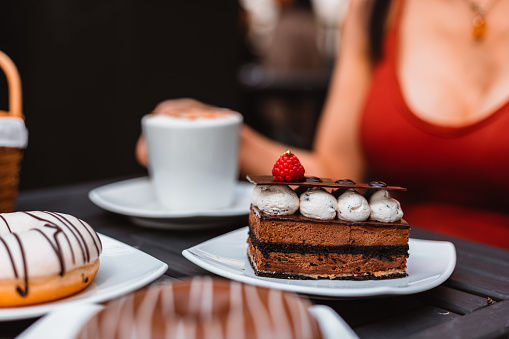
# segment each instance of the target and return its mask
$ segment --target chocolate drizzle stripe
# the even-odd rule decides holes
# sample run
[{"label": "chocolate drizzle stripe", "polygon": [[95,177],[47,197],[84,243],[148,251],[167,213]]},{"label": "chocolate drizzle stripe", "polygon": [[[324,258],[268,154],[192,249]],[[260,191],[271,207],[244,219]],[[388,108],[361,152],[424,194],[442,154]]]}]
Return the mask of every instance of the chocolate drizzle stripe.
[{"label": "chocolate drizzle stripe", "polygon": [[[70,240],[65,232],[63,232],[61,227],[52,221],[51,220],[39,217],[29,212],[22,212],[30,216],[35,219],[45,223],[44,227],[53,228],[54,228],[61,231],[69,246],[71,254],[73,264],[77,263],[76,262],[74,251],[71,243]],[[58,241],[55,236],[54,240],[55,240],[56,243]],[[59,244],[59,248],[61,248]],[[48,241],[50,241],[49,238]]]},{"label": "chocolate drizzle stripe", "polygon": [[57,213],[51,212],[43,212],[55,217],[58,220],[65,226],[69,229],[77,241],[79,246],[82,253],[82,259],[84,263],[88,263],[89,262],[90,254],[88,247],[83,236],[69,220],[62,215]]},{"label": "chocolate drizzle stripe", "polygon": [[4,239],[1,237],[0,236],[0,240],[3,244],[4,245],[10,259],[12,265],[13,271],[15,278],[18,278],[18,274],[11,251]]},{"label": "chocolate drizzle stripe", "polygon": [[60,271],[59,274],[60,276],[64,276],[65,270],[65,263],[62,252],[62,249],[59,242],[58,243],[57,237],[60,232],[62,232],[61,230],[57,230],[54,234],[53,237],[55,241],[55,245],[53,244],[47,235],[42,232],[42,230],[38,229],[32,229],[32,231],[36,231],[40,233],[48,242],[54,251],[58,259],[60,267]]},{"label": "chocolate drizzle stripe", "polygon": [[26,297],[28,294],[29,289],[28,280],[28,273],[25,253],[21,240],[17,234],[16,233],[12,233],[17,241],[18,242],[22,258],[23,267],[24,275],[24,288],[23,288],[19,286],[16,287],[16,290],[21,297]]},{"label": "chocolate drizzle stripe", "polygon": [[272,252],[283,253],[312,254],[319,254],[328,255],[329,253],[359,255],[367,255],[381,259],[391,260],[395,256],[403,255],[408,256],[409,245],[376,245],[372,246],[360,245],[342,245],[334,246],[312,245],[303,244],[281,243],[269,243],[260,241],[250,229],[249,232],[249,237],[251,244],[261,252],[265,256]]},{"label": "chocolate drizzle stripe", "polygon": [[[95,237],[94,238],[93,234],[88,227],[91,227],[80,219],[77,219],[79,223],[83,226],[89,235],[93,242],[96,249],[97,256],[98,254],[99,256],[100,252],[99,247]],[[99,242],[101,249],[102,247],[102,245],[99,238],[97,238],[97,239]]]},{"label": "chocolate drizzle stripe", "polygon": [[8,223],[4,217],[0,215],[0,218],[4,221],[5,225],[7,228],[9,232],[9,233],[13,233]]}]

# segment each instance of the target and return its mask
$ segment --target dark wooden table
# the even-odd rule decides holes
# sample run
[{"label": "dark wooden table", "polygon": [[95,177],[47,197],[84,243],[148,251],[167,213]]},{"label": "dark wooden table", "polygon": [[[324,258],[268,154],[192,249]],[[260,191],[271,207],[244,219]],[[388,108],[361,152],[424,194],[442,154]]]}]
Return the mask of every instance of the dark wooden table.
[{"label": "dark wooden table", "polygon": [[[412,227],[411,237],[415,238],[452,241],[455,245],[457,252],[457,266],[451,277],[442,285],[429,291],[412,295],[366,299],[332,300],[311,299],[313,303],[329,305],[336,310],[361,338],[509,338],[509,251],[447,237]],[[182,278],[195,275],[209,275],[211,274],[185,259],[181,254],[182,250],[239,227],[247,225],[247,218],[236,225],[219,229],[187,232],[150,229],[135,226],[125,217],[104,211],[88,200],[88,191],[109,182],[102,181],[55,188],[23,192],[19,197],[18,210],[48,210],[72,214],[87,221],[99,232],[117,239],[141,250],[169,264],[168,271],[159,281]],[[14,322],[0,322],[0,338],[14,338],[37,319],[28,319]]]}]

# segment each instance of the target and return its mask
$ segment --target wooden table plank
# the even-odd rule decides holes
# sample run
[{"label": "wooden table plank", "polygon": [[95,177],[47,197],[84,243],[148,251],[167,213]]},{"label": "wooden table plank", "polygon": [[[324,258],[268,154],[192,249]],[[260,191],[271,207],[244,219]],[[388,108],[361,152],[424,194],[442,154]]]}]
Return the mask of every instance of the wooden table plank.
[{"label": "wooden table plank", "polygon": [[509,283],[494,278],[481,275],[477,273],[462,269],[457,267],[449,279],[443,284],[446,286],[452,288],[457,289],[481,296],[486,297],[490,297],[496,300],[500,300],[509,299]]},{"label": "wooden table plank", "polygon": [[492,260],[486,260],[486,257],[472,256],[467,254],[461,253],[457,258],[457,267],[482,275],[489,277],[509,283],[509,262],[505,262]]},{"label": "wooden table plank", "polygon": [[509,251],[505,249],[499,248],[492,246],[487,246],[483,244],[452,237],[447,235],[428,231],[427,230],[414,225],[413,224],[410,233],[410,237],[421,239],[444,241],[449,241],[454,243],[458,254],[470,256],[484,257],[486,260],[509,263]]},{"label": "wooden table plank", "polygon": [[471,313],[484,307],[488,306],[487,298],[482,297],[468,293],[443,286],[439,286],[431,290],[418,295],[421,301],[425,303],[451,311],[462,315]]},{"label": "wooden table plank", "polygon": [[[449,321],[456,318],[461,318],[461,316],[452,312],[431,306],[424,306],[419,308],[391,317],[359,327],[354,328],[354,331],[358,334],[360,338],[406,338],[413,334],[427,329],[427,328],[435,326],[441,323]],[[435,337],[440,339],[440,336]],[[400,324],[406,324],[403,326]]]},{"label": "wooden table plank", "polygon": [[29,319],[19,320],[8,322],[8,326],[0,321],[0,339],[9,339],[14,338],[40,318]]},{"label": "wooden table plank", "polygon": [[327,305],[334,309],[351,327],[358,327],[393,316],[424,306],[421,301],[413,296],[398,296],[396,297],[357,299],[348,299],[344,300],[338,299],[310,299],[315,303]]},{"label": "wooden table plank", "polygon": [[498,248],[493,246],[487,246],[473,242],[462,241],[454,240],[456,246],[459,252],[460,251],[462,255],[469,256],[476,256],[485,258],[488,261],[492,261],[500,263],[509,263],[509,251],[505,249]]},{"label": "wooden table plank", "polygon": [[443,333],[448,333],[448,339],[485,338],[496,338],[509,337],[509,300],[503,301],[461,317],[453,319],[439,325],[426,329],[410,337],[414,339],[439,338],[443,337]]},{"label": "wooden table plank", "polygon": [[458,255],[457,259],[456,268],[460,268],[464,270],[490,278],[495,280],[499,280],[509,284],[509,263],[498,263],[496,262],[483,260],[482,258],[476,257],[471,257],[462,255]]}]

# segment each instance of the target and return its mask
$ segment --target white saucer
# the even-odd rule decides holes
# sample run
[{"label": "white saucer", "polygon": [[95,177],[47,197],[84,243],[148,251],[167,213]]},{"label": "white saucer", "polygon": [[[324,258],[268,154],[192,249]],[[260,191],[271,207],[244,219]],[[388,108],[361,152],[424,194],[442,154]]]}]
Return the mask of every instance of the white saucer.
[{"label": "white saucer", "polygon": [[103,251],[100,257],[100,265],[98,273],[90,285],[82,291],[72,296],[52,302],[32,306],[5,308],[0,308],[0,321],[34,318],[67,306],[81,307],[84,303],[97,303],[113,299],[136,290],[148,284],[166,272],[168,265],[153,257],[141,251],[119,241],[101,234],[99,234],[103,247]]},{"label": "white saucer", "polygon": [[89,199],[98,206],[111,212],[127,216],[137,225],[148,227],[171,229],[208,228],[222,226],[247,216],[249,212],[253,185],[246,182],[237,182],[236,191],[233,205],[223,209],[195,210],[169,210],[161,206],[156,199],[149,177],[142,177],[109,184],[89,191]]},{"label": "white saucer", "polygon": [[330,298],[351,298],[411,294],[426,291],[443,283],[453,272],[456,262],[456,253],[454,245],[449,242],[409,239],[409,258],[407,262],[407,277],[396,279],[356,281],[340,280],[296,280],[269,278],[256,276],[247,258],[247,249],[248,227],[244,227],[202,243],[183,251],[185,257],[197,265],[213,273],[233,280],[271,288],[275,288],[315,296]]}]

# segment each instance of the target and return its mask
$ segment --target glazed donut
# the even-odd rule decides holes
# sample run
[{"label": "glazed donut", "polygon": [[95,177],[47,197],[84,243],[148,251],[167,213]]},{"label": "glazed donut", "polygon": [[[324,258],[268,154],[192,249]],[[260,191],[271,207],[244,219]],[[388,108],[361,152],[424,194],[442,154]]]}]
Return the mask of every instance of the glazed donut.
[{"label": "glazed donut", "polygon": [[95,231],[85,222],[73,216],[52,212],[33,211],[0,214],[0,307],[8,307],[30,305],[58,299],[75,293],[85,288],[94,279],[99,267],[99,256],[102,250],[102,246],[99,238]]},{"label": "glazed donut", "polygon": [[261,339],[322,338],[318,323],[308,310],[309,303],[296,295],[278,290],[264,288],[216,278],[198,277],[191,279],[177,282],[167,285],[155,285],[111,302],[102,310],[90,319],[81,329],[77,338],[81,339],[122,338],[142,338],[146,339],[157,338],[202,338]]}]

